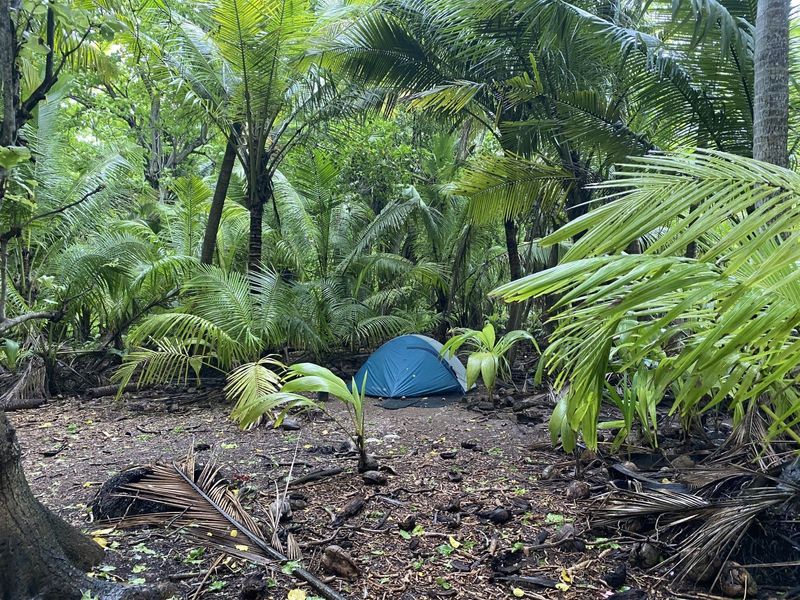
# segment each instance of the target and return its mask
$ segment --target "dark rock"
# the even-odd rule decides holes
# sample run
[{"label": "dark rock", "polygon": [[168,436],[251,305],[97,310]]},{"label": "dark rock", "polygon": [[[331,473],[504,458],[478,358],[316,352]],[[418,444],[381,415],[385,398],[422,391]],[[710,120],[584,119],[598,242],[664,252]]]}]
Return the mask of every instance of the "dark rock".
[{"label": "dark rock", "polygon": [[358,448],[356,444],[349,438],[339,443],[336,452],[344,454],[354,454],[358,452]]},{"label": "dark rock", "polygon": [[259,576],[253,575],[246,578],[242,583],[240,588],[239,599],[242,600],[264,600],[269,597],[269,586],[266,580]]},{"label": "dark rock", "polygon": [[627,576],[627,567],[625,563],[619,563],[614,570],[602,576],[602,578],[613,590],[621,587],[625,584]]},{"label": "dark rock", "polygon": [[412,538],[409,544],[409,548],[412,552],[418,549],[420,545],[420,539],[419,537],[416,537]]},{"label": "dark rock", "polygon": [[535,398],[522,398],[524,399],[517,400],[513,402],[513,412],[521,412],[532,408],[536,408],[539,404],[539,401]]},{"label": "dark rock", "polygon": [[458,472],[453,470],[449,470],[451,471],[448,471],[447,476],[450,481],[454,483],[458,483],[462,481],[463,480],[463,476]]},{"label": "dark rock", "polygon": [[523,554],[521,550],[515,550],[513,551],[507,550],[492,558],[491,563],[492,572],[504,575],[512,575],[519,572],[521,568],[521,562],[523,558]]},{"label": "dark rock", "polygon": [[493,402],[488,402],[484,401],[480,402],[476,405],[476,409],[483,412],[492,412],[495,410],[495,406]]},{"label": "dark rock", "polygon": [[328,572],[340,577],[348,579],[354,579],[358,577],[359,570],[352,557],[339,546],[332,545],[325,548],[321,560],[322,567]]},{"label": "dark rock", "polygon": [[461,498],[456,498],[444,503],[437,506],[436,509],[440,511],[455,513],[461,512]]},{"label": "dark rock", "polygon": [[447,526],[448,528],[453,530],[458,529],[461,525],[461,517],[458,513],[453,517],[443,513],[438,513],[434,519],[434,523],[443,524]]},{"label": "dark rock", "polygon": [[511,503],[513,507],[512,513],[518,515],[523,514],[529,511],[532,507],[531,503],[523,498],[516,497],[511,499]]},{"label": "dark rock", "polygon": [[469,441],[462,441],[460,444],[461,448],[468,450],[474,450],[477,446],[478,448],[478,444],[476,441],[472,440],[467,440]]},{"label": "dark rock", "polygon": [[549,536],[549,531],[545,529],[539,531],[535,538],[535,543],[538,545],[542,544],[546,541]]},{"label": "dark rock", "polygon": [[385,485],[387,482],[387,476],[383,473],[379,471],[367,471],[362,474],[362,478],[364,482],[368,485],[377,485],[375,486]]},{"label": "dark rock", "polygon": [[207,451],[211,448],[210,444],[203,442],[199,442],[194,445],[194,451],[196,452]]},{"label": "dark rock", "polygon": [[329,455],[337,453],[337,447],[333,445],[329,444],[323,444],[314,446],[306,451],[311,454],[318,454]]},{"label": "dark rock", "polygon": [[448,451],[440,452],[440,457],[443,459],[454,459],[457,455],[457,451],[453,450],[452,451]]},{"label": "dark rock", "polygon": [[341,526],[344,522],[360,513],[363,509],[365,505],[365,499],[361,497],[356,497],[346,504],[342,510],[337,514],[332,523],[332,527],[337,528]]},{"label": "dark rock", "polygon": [[451,560],[450,565],[453,570],[461,572],[470,572],[472,569],[471,563],[465,561],[460,559]]},{"label": "dark rock", "polygon": [[537,409],[532,409],[523,411],[515,413],[517,422],[520,424],[531,426],[541,425],[547,421],[548,415]]},{"label": "dark rock", "polygon": [[280,425],[280,429],[288,431],[296,431],[301,429],[301,425],[297,420],[289,418],[285,418]]},{"label": "dark rock", "polygon": [[580,500],[588,498],[590,495],[590,488],[589,484],[583,481],[573,481],[567,486],[566,493],[566,498],[569,500]]},{"label": "dark rock", "polygon": [[488,520],[498,525],[504,524],[511,520],[512,516],[508,510],[502,507],[497,507],[491,510],[476,513],[478,517]]},{"label": "dark rock", "polygon": [[411,532],[415,528],[417,520],[417,515],[412,513],[407,516],[401,521],[398,524],[398,528],[402,530],[407,532]]},{"label": "dark rock", "polygon": [[651,568],[658,564],[661,560],[659,551],[654,545],[648,542],[641,542],[633,545],[629,557],[629,562],[634,565],[647,569]]}]

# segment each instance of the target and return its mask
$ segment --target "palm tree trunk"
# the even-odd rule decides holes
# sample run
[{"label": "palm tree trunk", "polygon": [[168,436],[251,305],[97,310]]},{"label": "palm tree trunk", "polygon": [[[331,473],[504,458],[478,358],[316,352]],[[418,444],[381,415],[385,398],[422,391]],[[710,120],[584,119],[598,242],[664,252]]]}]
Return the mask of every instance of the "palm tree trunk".
[{"label": "palm tree trunk", "polygon": [[261,270],[262,248],[262,232],[264,203],[261,198],[257,198],[255,202],[249,208],[250,219],[249,232],[248,259],[248,272],[255,273]]},{"label": "palm tree trunk", "polygon": [[219,173],[205,230],[201,253],[201,264],[212,264],[217,236],[224,206],[225,199],[231,178],[237,151],[235,138],[232,134],[227,141]]},{"label": "palm tree trunk", "polygon": [[[514,220],[509,219],[504,222],[505,237],[510,271],[510,278],[512,282],[523,277],[523,271],[519,253],[517,236],[518,234],[518,228]],[[509,318],[507,326],[507,331],[515,330],[520,328],[522,315],[524,311],[524,303],[516,302],[509,305]]]},{"label": "palm tree trunk", "polygon": [[755,37],[754,72],[753,158],[784,167],[788,167],[788,145],[789,25],[790,0],[758,0]]}]

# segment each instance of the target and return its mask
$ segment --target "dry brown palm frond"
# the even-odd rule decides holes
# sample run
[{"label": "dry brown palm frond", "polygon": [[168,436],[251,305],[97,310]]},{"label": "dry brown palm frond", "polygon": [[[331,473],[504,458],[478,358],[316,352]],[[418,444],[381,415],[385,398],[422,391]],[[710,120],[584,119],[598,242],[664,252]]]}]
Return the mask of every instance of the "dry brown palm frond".
[{"label": "dry brown palm frond", "polygon": [[0,410],[10,410],[35,406],[42,403],[47,396],[46,379],[46,371],[43,361],[33,356],[27,363],[25,367],[9,387],[0,396]]},{"label": "dry brown palm frond", "polygon": [[[256,521],[241,505],[237,497],[219,474],[219,469],[211,459],[203,468],[196,464],[194,453],[191,449],[182,461],[169,464],[157,464],[148,468],[151,472],[136,482],[128,484],[120,488],[126,495],[137,499],[163,504],[173,511],[127,516],[111,520],[121,526],[151,525],[175,527],[183,534],[202,544],[214,547],[227,554],[259,564],[287,564],[289,559],[269,544]],[[317,594],[329,600],[346,600],[343,596],[322,582],[307,571],[293,564],[289,564],[292,575],[306,581]]]},{"label": "dry brown palm frond", "polygon": [[713,504],[715,510],[710,511],[707,518],[700,527],[681,543],[679,552],[665,562],[673,563],[681,576],[686,576],[689,572],[696,571],[696,567],[706,557],[711,556],[723,558],[723,562],[728,559],[755,520],[766,511],[790,500],[798,494],[798,490],[785,489],[777,488],[755,488],[745,490],[735,498]]},{"label": "dry brown palm frond", "polygon": [[649,490],[642,492],[623,490],[615,491],[606,496],[603,506],[594,511],[594,524],[606,525],[639,518],[651,518],[660,539],[669,541],[679,548],[678,552],[661,563],[676,569],[679,578],[690,574],[698,575],[698,566],[705,564],[704,570],[711,568],[706,560],[708,556],[721,558],[723,562],[729,557],[753,523],[768,510],[792,500],[800,495],[800,488],[793,485],[781,485],[774,487],[756,487],[739,490],[735,494],[716,499],[666,490]]},{"label": "dry brown palm frond", "polygon": [[593,511],[593,522],[597,525],[607,525],[630,519],[642,517],[658,517],[663,524],[672,524],[673,520],[682,521],[701,516],[710,510],[712,506],[710,502],[694,494],[685,493],[668,490],[648,490],[644,491],[618,490],[606,495],[604,504]]},{"label": "dry brown palm frond", "polygon": [[786,452],[778,451],[782,441],[773,439],[769,434],[769,424],[756,404],[752,404],[746,411],[741,421],[735,425],[732,432],[704,463],[711,468],[733,465],[756,465],[758,469],[765,472],[778,467],[786,461]]},{"label": "dry brown palm frond", "polygon": [[219,475],[219,469],[212,459],[202,468],[197,467],[194,453],[191,449],[183,461],[170,464],[156,464],[151,467],[151,473],[140,480],[122,487],[122,491],[136,498],[160,503],[176,510],[173,511],[124,517],[119,521],[121,526],[154,525],[167,525],[179,528],[182,533],[204,543],[212,545],[229,554],[260,564],[274,563],[277,558],[271,551],[258,524],[243,508],[224,480]]}]

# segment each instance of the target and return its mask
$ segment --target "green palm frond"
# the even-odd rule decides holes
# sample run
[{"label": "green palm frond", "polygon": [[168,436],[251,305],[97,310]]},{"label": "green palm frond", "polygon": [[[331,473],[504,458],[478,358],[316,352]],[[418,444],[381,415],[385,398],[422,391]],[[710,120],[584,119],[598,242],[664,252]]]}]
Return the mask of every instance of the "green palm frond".
[{"label": "green palm frond", "polygon": [[381,236],[388,232],[399,229],[419,206],[418,202],[413,199],[401,199],[390,202],[381,211],[368,225],[358,239],[347,256],[337,266],[336,272],[340,274],[346,271],[352,262]]},{"label": "green palm frond", "polygon": [[254,411],[254,406],[260,402],[267,396],[278,391],[281,383],[281,376],[272,369],[285,370],[285,365],[271,355],[252,363],[247,363],[238,367],[228,375],[225,390],[227,399],[235,403],[231,413],[231,419],[245,427],[248,423],[249,417]]},{"label": "green palm frond", "polygon": [[180,383],[188,383],[192,375],[199,383],[201,367],[206,363],[204,356],[195,354],[190,348],[178,342],[162,339],[157,342],[155,349],[140,349],[131,351],[126,355],[122,365],[114,375],[114,379],[120,383],[119,394],[123,391],[138,371],[137,384],[142,387],[153,383],[175,382]]},{"label": "green palm frond", "polygon": [[468,214],[472,221],[478,223],[494,222],[500,219],[513,219],[530,212],[533,206],[538,204],[543,212],[552,211],[561,204],[570,184],[571,176],[561,168],[511,155],[500,156],[495,155],[481,157],[466,167],[449,189],[451,193],[469,198]]},{"label": "green palm frond", "polygon": [[[545,294],[559,294],[556,334],[544,357],[545,367],[556,372],[559,385],[569,380],[569,424],[593,446],[596,442],[596,420],[607,374],[636,368],[646,359],[657,360],[653,380],[656,397],[671,389],[675,396],[674,407],[686,418],[729,401],[738,421],[751,403],[781,414],[780,421],[794,423],[800,406],[790,388],[800,361],[800,344],[795,327],[799,317],[800,277],[797,272],[800,177],[789,170],[718,152],[700,151],[639,159],[623,168],[616,179],[601,186],[614,194],[612,201],[545,238],[543,244],[560,242],[579,232],[585,234],[570,248],[559,266],[502,286],[493,292],[511,302]],[[660,227],[660,236],[639,255],[625,254],[629,243]],[[691,244],[696,248],[696,258],[684,257]]]}]

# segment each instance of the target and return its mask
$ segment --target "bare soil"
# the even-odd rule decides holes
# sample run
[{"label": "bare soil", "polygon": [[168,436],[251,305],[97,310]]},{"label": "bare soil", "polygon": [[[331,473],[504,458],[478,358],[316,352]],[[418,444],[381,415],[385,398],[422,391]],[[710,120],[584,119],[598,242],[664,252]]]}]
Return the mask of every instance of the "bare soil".
[{"label": "bare soil", "polygon": [[[300,430],[290,431],[263,426],[243,433],[227,417],[229,410],[214,393],[191,392],[187,394],[127,395],[117,403],[112,398],[55,400],[41,408],[10,414],[23,446],[25,470],[34,492],[48,507],[107,546],[106,560],[92,576],[137,583],[174,582],[180,598],[286,598],[290,590],[304,587],[277,568],[265,570],[199,547],[166,528],[116,529],[90,521],[89,504],[104,481],[128,467],[182,458],[189,447],[196,447],[200,457],[214,453],[229,481],[258,520],[275,497],[276,483],[286,476],[297,447],[294,478],[321,468],[343,467],[342,474],[296,488],[295,509],[287,525],[303,549],[303,565],[350,598],[388,599],[449,598],[676,598],[665,582],[629,566],[624,583],[615,591],[602,578],[628,560],[624,540],[608,540],[586,531],[586,516],[593,500],[568,501],[565,491],[574,478],[574,458],[550,449],[545,425],[535,416],[524,425],[510,412],[484,415],[458,403],[438,408],[408,408],[390,411],[372,404],[368,411],[369,446],[389,478],[385,486],[367,486],[356,471],[355,457],[338,451],[346,437],[328,418],[297,416]],[[351,582],[326,574],[320,563],[322,550],[335,543],[352,556],[361,574]],[[334,529],[331,518],[357,496],[365,499],[365,509]],[[398,525],[413,515],[417,524],[411,535],[401,534]],[[509,512],[508,523],[496,518],[500,508]],[[544,397],[540,411],[549,414]],[[342,411],[334,402],[331,411]]]}]

